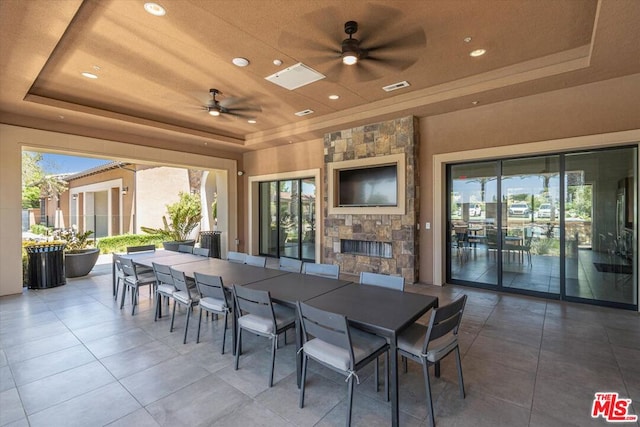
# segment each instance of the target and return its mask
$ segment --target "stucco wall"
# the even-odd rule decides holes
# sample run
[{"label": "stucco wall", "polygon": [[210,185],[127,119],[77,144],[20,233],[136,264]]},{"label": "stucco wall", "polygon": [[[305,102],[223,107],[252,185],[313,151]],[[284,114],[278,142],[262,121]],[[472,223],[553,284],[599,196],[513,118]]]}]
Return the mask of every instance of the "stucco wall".
[{"label": "stucco wall", "polygon": [[163,228],[162,216],[167,216],[166,204],[176,203],[179,199],[179,192],[184,192],[188,193],[190,190],[188,172],[186,169],[168,167],[159,167],[138,171],[136,189],[137,195],[137,208],[138,212],[137,227],[144,226],[154,228]]}]

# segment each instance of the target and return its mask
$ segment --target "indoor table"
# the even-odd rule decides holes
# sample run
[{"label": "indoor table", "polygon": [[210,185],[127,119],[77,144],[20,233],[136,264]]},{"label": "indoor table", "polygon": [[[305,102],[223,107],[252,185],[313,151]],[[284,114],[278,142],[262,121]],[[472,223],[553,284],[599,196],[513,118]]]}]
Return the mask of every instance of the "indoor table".
[{"label": "indoor table", "polygon": [[386,338],[390,345],[390,397],[392,405],[392,426],[398,426],[399,418],[399,412],[397,346],[397,336],[429,310],[438,306],[438,297],[401,291],[368,285],[350,284],[305,301],[310,305],[323,310],[345,315],[352,326]]}]

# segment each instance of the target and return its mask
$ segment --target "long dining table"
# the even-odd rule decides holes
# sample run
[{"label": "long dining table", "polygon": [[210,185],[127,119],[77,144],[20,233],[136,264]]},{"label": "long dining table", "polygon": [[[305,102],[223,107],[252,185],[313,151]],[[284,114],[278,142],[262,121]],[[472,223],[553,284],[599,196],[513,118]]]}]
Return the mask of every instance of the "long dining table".
[{"label": "long dining table", "polygon": [[[204,258],[196,255],[175,253],[168,255],[159,251],[154,253],[126,255],[140,265],[151,266],[153,262],[169,265],[175,269],[184,272],[187,277],[194,278],[194,272],[221,276],[225,287],[229,288],[233,285],[268,291],[275,302],[295,308],[296,301],[303,301],[317,308],[345,315],[352,326],[386,338],[390,345],[390,397],[392,409],[392,426],[399,426],[399,404],[398,381],[397,342],[398,335],[429,310],[438,307],[438,297],[389,289],[375,286],[355,284],[347,280],[333,279],[235,263],[215,258]],[[296,359],[298,384],[300,385],[301,372],[300,354]],[[296,346],[301,347],[300,325],[296,329]],[[236,320],[234,315],[234,326],[232,330],[235,339]]]}]

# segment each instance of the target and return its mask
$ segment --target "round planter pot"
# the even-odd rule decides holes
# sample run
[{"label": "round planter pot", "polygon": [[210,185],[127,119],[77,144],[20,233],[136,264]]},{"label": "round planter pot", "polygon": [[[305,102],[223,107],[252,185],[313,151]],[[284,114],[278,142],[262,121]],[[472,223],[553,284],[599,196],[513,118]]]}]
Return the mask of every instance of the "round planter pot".
[{"label": "round planter pot", "polygon": [[96,248],[89,249],[83,249],[65,253],[65,273],[67,278],[71,278],[85,276],[92,270],[96,263],[100,254],[100,250]]},{"label": "round planter pot", "polygon": [[193,246],[195,245],[195,240],[186,240],[184,241],[173,241],[163,242],[163,246],[165,250],[173,251],[177,252],[180,245]]}]

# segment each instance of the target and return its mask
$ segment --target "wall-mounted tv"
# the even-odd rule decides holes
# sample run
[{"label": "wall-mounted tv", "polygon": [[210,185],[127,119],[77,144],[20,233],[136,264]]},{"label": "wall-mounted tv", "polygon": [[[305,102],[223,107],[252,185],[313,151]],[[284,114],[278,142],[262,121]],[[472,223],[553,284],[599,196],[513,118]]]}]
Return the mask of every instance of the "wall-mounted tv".
[{"label": "wall-mounted tv", "polygon": [[398,206],[398,179],[397,164],[386,165],[346,169],[341,169],[337,171],[338,207],[393,207]]}]

